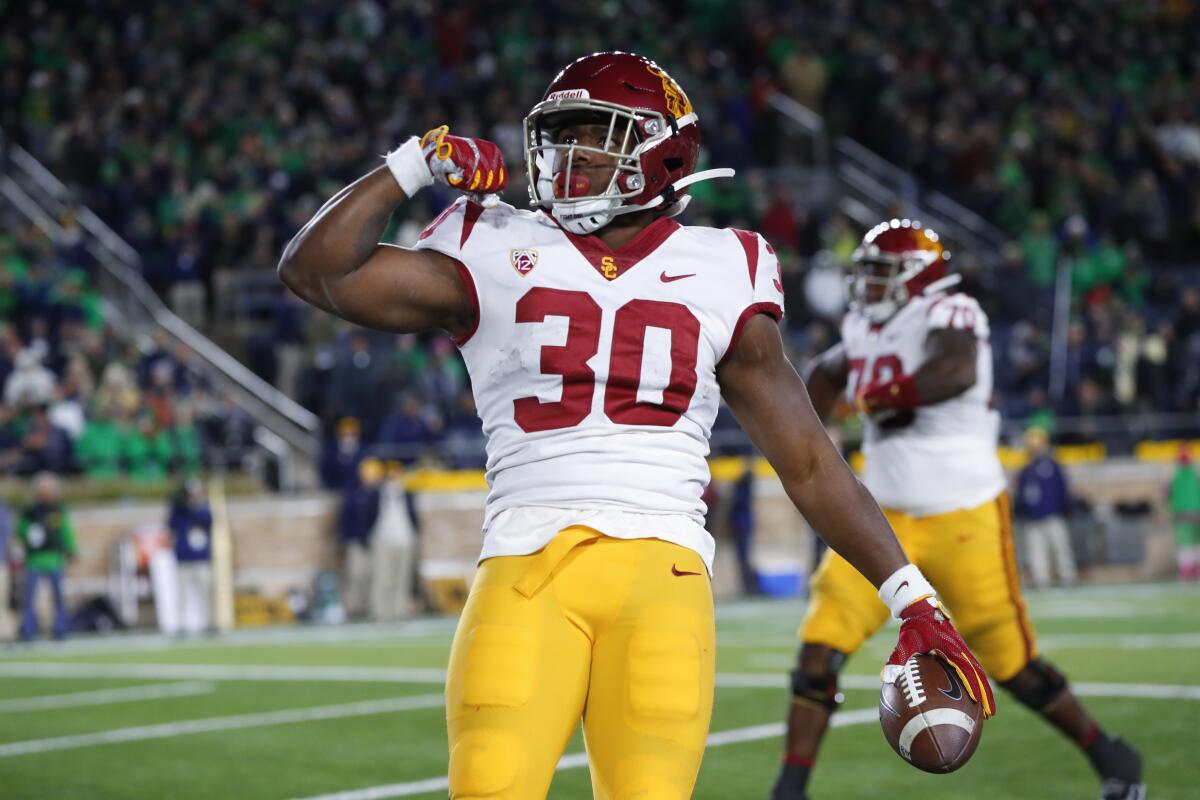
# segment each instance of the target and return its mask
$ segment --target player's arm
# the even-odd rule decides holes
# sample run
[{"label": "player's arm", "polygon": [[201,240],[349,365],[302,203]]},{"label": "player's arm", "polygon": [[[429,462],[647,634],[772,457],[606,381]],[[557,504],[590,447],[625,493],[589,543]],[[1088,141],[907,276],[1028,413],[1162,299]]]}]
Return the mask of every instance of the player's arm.
[{"label": "player's arm", "polygon": [[926,359],[912,375],[901,376],[885,383],[875,384],[864,387],[857,397],[858,406],[866,413],[873,414],[887,409],[911,410],[920,406],[936,404],[953,398],[969,390],[976,383],[977,347],[976,335],[972,331],[956,328],[941,328],[930,331],[925,340]]},{"label": "player's arm", "polygon": [[818,418],[823,420],[827,418],[844,392],[848,381],[849,367],[843,343],[838,343],[815,358],[806,369],[804,380],[813,407]]},{"label": "player's arm", "polygon": [[348,186],[331,198],[287,245],[279,263],[279,278],[299,297],[317,307],[355,323],[376,329],[404,332],[443,327],[455,336],[468,330],[473,322],[471,298],[450,257],[432,250],[413,250],[378,243],[394,211],[407,197],[387,167],[381,166]]},{"label": "player's arm", "polygon": [[777,471],[787,494],[820,536],[877,587],[909,561],[876,503],[845,462],[826,433],[801,379],[785,356],[777,326],[769,317],[760,314],[751,318],[717,373],[723,397],[753,442]]},{"label": "player's arm", "polygon": [[776,323],[761,314],[748,320],[742,334],[717,372],[724,398],[747,433],[775,468],[789,497],[822,538],[879,589],[880,598],[902,622],[899,642],[889,659],[884,679],[890,680],[897,668],[916,652],[939,652],[959,673],[968,690],[990,716],[994,710],[994,698],[982,668],[952,626],[931,585],[909,561],[877,504],[835,449],[812,406],[803,382],[785,357]]},{"label": "player's arm", "polygon": [[387,156],[386,163],[333,195],[287,245],[279,263],[279,277],[298,296],[317,307],[364,326],[401,333],[441,327],[458,336],[473,326],[475,310],[470,294],[451,257],[433,250],[415,250],[378,243],[396,207],[437,178],[453,187],[479,193],[503,190],[507,177],[498,147],[488,141],[450,136],[445,126],[410,140]]},{"label": "player's arm", "polygon": [[931,331],[926,338],[925,347],[927,354],[925,361],[913,376],[918,396],[922,405],[936,404],[960,395],[970,389],[976,383],[977,353],[977,339],[971,331],[953,328],[945,328]]}]

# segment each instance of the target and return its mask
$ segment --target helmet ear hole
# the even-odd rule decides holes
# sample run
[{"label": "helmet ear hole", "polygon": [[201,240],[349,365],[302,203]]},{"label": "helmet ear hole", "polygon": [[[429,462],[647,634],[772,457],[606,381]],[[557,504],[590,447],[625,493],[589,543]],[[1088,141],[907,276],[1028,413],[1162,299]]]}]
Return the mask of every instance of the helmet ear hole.
[{"label": "helmet ear hole", "polygon": [[684,166],[684,160],[679,157],[666,157],[663,162],[666,169],[671,172],[680,169]]}]

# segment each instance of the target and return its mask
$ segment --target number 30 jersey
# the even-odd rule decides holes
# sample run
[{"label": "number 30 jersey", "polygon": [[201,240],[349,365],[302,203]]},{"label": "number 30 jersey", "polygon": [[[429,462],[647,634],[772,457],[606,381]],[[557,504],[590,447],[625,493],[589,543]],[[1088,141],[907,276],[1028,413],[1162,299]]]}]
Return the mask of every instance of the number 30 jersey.
[{"label": "number 30 jersey", "polygon": [[936,294],[914,298],[882,326],[874,326],[863,314],[848,312],[842,323],[842,338],[849,369],[847,397],[851,403],[860,387],[914,373],[926,360],[926,339],[932,331],[951,328],[972,332],[977,341],[976,383],[965,392],[944,402],[918,407],[912,424],[891,430],[864,416],[864,455],[866,459],[865,484],[881,506],[923,516],[975,507],[997,496],[1007,485],[996,451],[1000,415],[989,406],[994,382],[988,318],[975,300],[964,294]]},{"label": "number 30 jersey", "polygon": [[758,312],[782,318],[783,302],[778,263],[769,245],[754,233],[684,226],[659,217],[619,250],[610,250],[596,237],[570,235],[545,213],[519,210],[505,204],[486,209],[464,197],[445,211],[422,233],[416,248],[432,248],[453,258],[478,307],[477,327],[457,341],[468,369],[487,442],[489,487],[481,557],[535,553],[565,527],[581,524],[617,538],[660,538],[695,550],[711,569],[714,543],[703,527],[705,508],[700,495],[708,481],[708,441],[720,402],[716,371],[748,320]]}]

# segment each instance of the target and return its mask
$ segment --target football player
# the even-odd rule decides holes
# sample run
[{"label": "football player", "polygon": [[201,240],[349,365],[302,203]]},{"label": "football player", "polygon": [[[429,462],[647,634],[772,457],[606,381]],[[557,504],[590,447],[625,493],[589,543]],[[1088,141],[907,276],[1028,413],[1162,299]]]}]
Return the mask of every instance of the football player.
[{"label": "football player", "polygon": [[[960,276],[947,274],[949,256],[936,234],[916,221],[892,219],[871,229],[853,255],[854,270],[850,282],[851,308],[841,324],[842,341],[817,358],[806,379],[815,413],[824,418],[843,394],[856,405],[864,423],[865,484],[880,504],[907,554],[934,583],[964,637],[994,680],[1077,744],[1101,778],[1103,800],[1132,800],[1144,797],[1139,753],[1119,738],[1109,737],[1083,708],[1058,670],[1039,656],[1018,583],[1005,475],[996,455],[999,415],[991,409],[992,363],[987,316],[972,297],[949,291]],[[844,663],[886,620],[889,613],[871,585],[841,554],[828,551],[813,576],[811,602],[799,634],[802,641],[794,671],[785,751],[772,800],[801,800],[831,713],[839,706],[838,671]]]},{"label": "football player", "polygon": [[[709,577],[715,543],[703,527],[708,440],[722,395],[777,470],[797,507],[834,548],[878,587],[904,624],[893,660],[901,664],[914,650],[950,653],[968,686],[990,711],[992,700],[980,667],[933,600],[933,590],[907,558],[873,500],[833,448],[784,354],[776,323],[784,312],[778,264],[769,244],[752,232],[681,226],[674,218],[687,206],[689,184],[733,171],[694,172],[701,140],[697,115],[680,85],[652,61],[628,53],[597,53],[573,62],[558,75],[525,120],[525,147],[532,211],[498,202],[509,175],[495,144],[451,135],[445,125],[402,144],[379,167],[333,196],[287,246],[279,266],[282,280],[307,302],[358,324],[388,331],[448,330],[462,351],[487,439],[489,491],[479,568],[452,647],[446,690],[450,793],[453,798],[545,798],[560,755],[582,717],[596,798],[690,798],[710,725],[714,674],[714,617]],[[466,193],[428,226],[412,249],[377,243],[394,209],[436,179]]]}]

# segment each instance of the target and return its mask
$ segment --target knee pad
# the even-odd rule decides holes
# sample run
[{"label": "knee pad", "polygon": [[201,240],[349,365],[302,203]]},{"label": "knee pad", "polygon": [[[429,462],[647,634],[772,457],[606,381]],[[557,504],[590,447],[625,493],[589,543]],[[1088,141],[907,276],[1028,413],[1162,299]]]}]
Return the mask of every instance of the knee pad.
[{"label": "knee pad", "polygon": [[1035,711],[1042,711],[1060,697],[1067,687],[1067,681],[1055,668],[1040,658],[1035,658],[1029,662],[1012,678],[1000,685],[1020,702]]},{"label": "knee pad", "polygon": [[481,730],[465,735],[454,744],[450,756],[449,779],[450,796],[456,800],[481,800],[485,798],[505,798],[518,796],[513,793],[519,771],[526,761],[525,746],[519,737],[509,732],[498,730]]},{"label": "knee pad", "polygon": [[838,690],[838,675],[847,658],[846,653],[821,645],[812,645],[804,644],[801,649],[798,658],[798,667],[791,672],[791,688],[794,698],[824,707],[832,711],[842,704],[844,697]]}]

